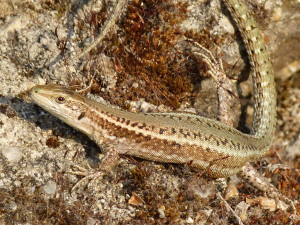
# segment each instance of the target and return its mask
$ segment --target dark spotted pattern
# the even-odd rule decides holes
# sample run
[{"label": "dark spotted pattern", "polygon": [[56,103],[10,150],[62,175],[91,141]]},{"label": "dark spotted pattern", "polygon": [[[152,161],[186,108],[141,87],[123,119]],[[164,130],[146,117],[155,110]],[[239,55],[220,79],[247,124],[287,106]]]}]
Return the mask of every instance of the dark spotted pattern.
[{"label": "dark spotted pattern", "polygon": [[[246,162],[256,159],[266,152],[272,142],[276,121],[276,95],[273,75],[269,55],[257,25],[242,0],[223,0],[237,24],[246,46],[250,62],[253,68],[252,76],[254,93],[254,114],[252,135],[246,135],[231,127],[226,126],[218,122],[188,114],[164,113],[158,114],[135,114],[123,111],[92,101],[58,85],[38,86],[31,89],[31,97],[35,102],[48,111],[70,125],[84,132],[99,144],[109,142],[116,148],[118,152],[156,161],[178,163],[190,163],[206,170],[213,177],[225,177],[236,173]],[[65,100],[56,102],[60,106],[55,106],[49,102],[54,97]]]}]

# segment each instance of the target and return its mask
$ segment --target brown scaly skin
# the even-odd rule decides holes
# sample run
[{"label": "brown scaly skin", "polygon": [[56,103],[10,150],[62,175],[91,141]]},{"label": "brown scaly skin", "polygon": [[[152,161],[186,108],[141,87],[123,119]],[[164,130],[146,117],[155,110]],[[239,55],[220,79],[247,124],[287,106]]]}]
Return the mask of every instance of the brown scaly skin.
[{"label": "brown scaly skin", "polygon": [[110,150],[118,153],[131,155],[155,161],[175,163],[191,163],[201,169],[207,170],[212,177],[225,177],[238,173],[245,163],[259,158],[268,151],[273,139],[276,121],[276,95],[271,63],[257,24],[242,1],[234,0],[223,0],[235,21],[244,41],[252,68],[252,78],[254,90],[254,112],[252,135],[244,134],[229,126],[213,120],[194,115],[181,113],[132,113],[95,102],[63,87],[56,85],[36,86],[31,89],[30,93],[33,101],[44,109],[68,124],[86,134],[99,145],[110,143]]}]

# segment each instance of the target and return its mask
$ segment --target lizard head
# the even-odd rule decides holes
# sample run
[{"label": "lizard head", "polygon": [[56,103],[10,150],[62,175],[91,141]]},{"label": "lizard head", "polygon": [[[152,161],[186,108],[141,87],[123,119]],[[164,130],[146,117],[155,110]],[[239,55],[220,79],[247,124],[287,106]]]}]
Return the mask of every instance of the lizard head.
[{"label": "lizard head", "polygon": [[33,102],[48,112],[61,120],[71,126],[89,135],[93,129],[92,129],[84,116],[88,109],[86,102],[86,98],[71,90],[64,87],[60,85],[54,84],[48,85],[38,85],[33,87],[29,90],[29,94]]}]

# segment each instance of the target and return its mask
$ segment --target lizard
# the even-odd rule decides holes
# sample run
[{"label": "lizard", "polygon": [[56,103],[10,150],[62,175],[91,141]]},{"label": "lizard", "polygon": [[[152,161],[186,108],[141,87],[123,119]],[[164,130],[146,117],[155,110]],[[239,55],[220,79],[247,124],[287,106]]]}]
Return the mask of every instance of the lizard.
[{"label": "lizard", "polygon": [[69,125],[83,132],[99,145],[109,143],[106,157],[102,160],[103,168],[109,168],[109,164],[120,154],[126,154],[150,160],[168,163],[189,163],[201,169],[208,169],[210,177],[227,177],[239,172],[247,162],[256,160],[265,154],[269,149],[273,139],[276,121],[276,93],[271,61],[267,50],[264,44],[258,25],[249,12],[249,10],[243,1],[233,0],[223,0],[234,19],[244,41],[252,69],[252,75],[254,95],[254,116],[251,134],[245,134],[223,123],[195,115],[183,113],[134,113],[125,111],[93,101],[59,85],[37,85],[30,90],[30,95],[34,103],[40,106]]}]

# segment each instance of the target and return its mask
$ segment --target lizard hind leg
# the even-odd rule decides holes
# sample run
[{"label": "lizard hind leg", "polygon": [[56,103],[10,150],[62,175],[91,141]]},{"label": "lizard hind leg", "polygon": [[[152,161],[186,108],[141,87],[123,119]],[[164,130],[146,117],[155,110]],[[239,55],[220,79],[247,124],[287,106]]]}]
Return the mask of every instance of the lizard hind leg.
[{"label": "lizard hind leg", "polygon": [[202,62],[206,65],[207,69],[206,73],[213,79],[217,86],[218,99],[219,103],[218,110],[218,117],[219,121],[228,125],[233,126],[237,124],[237,116],[235,116],[239,110],[240,104],[238,97],[236,93],[237,91],[235,85],[232,81],[226,74],[224,70],[222,60],[215,57],[212,52],[200,44],[192,40],[186,40],[193,45],[191,52],[195,59]]}]

